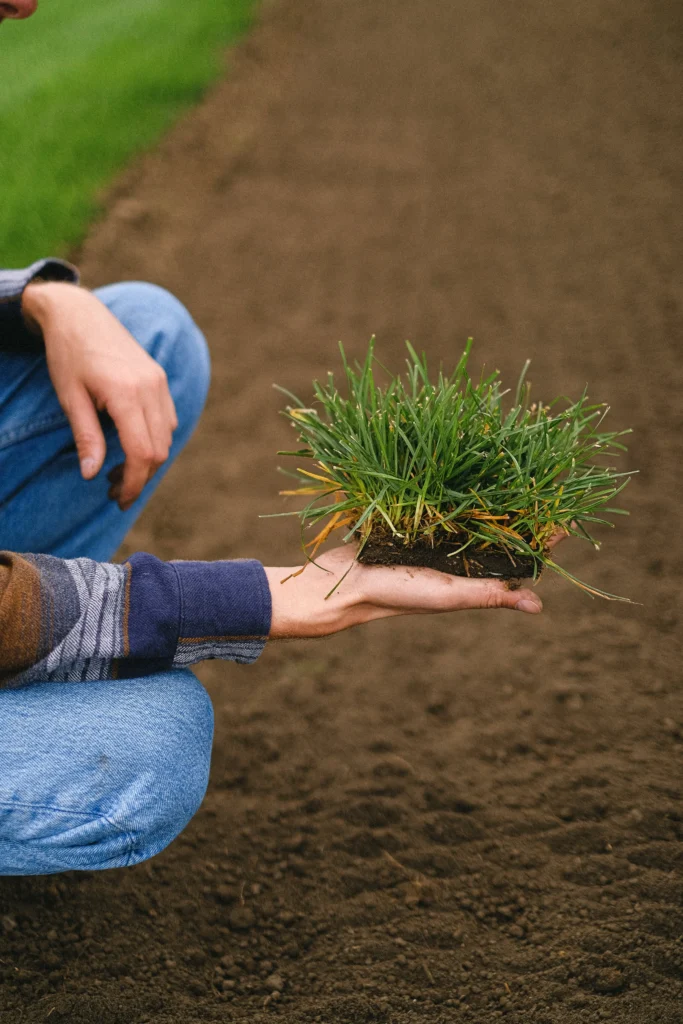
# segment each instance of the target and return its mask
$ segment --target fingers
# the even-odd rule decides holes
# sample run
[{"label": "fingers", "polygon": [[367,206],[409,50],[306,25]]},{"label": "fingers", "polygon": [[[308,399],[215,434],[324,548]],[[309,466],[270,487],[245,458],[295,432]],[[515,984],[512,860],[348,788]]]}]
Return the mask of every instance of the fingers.
[{"label": "fingers", "polygon": [[[505,607],[510,607],[518,611],[529,614],[538,614],[543,611],[543,606],[539,597],[532,591],[528,589],[514,593],[515,598],[514,604],[506,604]],[[511,596],[514,592],[510,592]]]},{"label": "fingers", "polygon": [[528,588],[518,589],[511,589],[500,581],[489,579],[460,579],[459,593],[457,608],[462,609],[504,609],[515,610],[530,614],[539,614],[542,610],[542,602],[536,593]]},{"label": "fingers", "polygon": [[167,460],[171,446],[173,429],[167,406],[163,399],[160,395],[156,401],[151,401],[145,406],[144,413],[153,452],[153,464],[152,473]]},{"label": "fingers", "polygon": [[95,406],[84,387],[74,386],[62,397],[62,404],[72,429],[77,450],[82,475],[85,480],[90,480],[97,474],[103,465],[106,449],[106,444]]},{"label": "fingers", "polygon": [[126,511],[139,496],[146,483],[157,467],[154,447],[142,408],[134,403],[120,405],[108,408],[115,424],[126,457],[121,476],[120,481],[114,482],[111,491],[117,499],[122,511]]},{"label": "fingers", "polygon": [[349,577],[349,583],[355,586],[363,603],[390,614],[435,613],[461,610],[499,608],[515,609],[530,614],[538,614],[542,609],[540,598],[532,589],[512,589],[501,580],[467,578],[454,576],[427,568],[387,567],[358,565],[355,577],[353,571]]},{"label": "fingers", "polygon": [[552,551],[556,546],[570,535],[566,529],[560,528],[551,536],[547,542],[546,547],[547,551]]},{"label": "fingers", "polygon": [[174,402],[168,387],[166,376],[164,375],[163,401],[165,408],[165,412],[170,426],[171,434],[177,429],[178,425],[177,415]]},{"label": "fingers", "polygon": [[168,387],[166,376],[161,367],[155,366],[155,376],[146,382],[144,390],[107,405],[116,426],[126,458],[122,467],[116,467],[110,476],[110,497],[118,502],[123,511],[127,510],[139,496],[148,481],[169,456],[173,432],[177,424],[175,409]]}]

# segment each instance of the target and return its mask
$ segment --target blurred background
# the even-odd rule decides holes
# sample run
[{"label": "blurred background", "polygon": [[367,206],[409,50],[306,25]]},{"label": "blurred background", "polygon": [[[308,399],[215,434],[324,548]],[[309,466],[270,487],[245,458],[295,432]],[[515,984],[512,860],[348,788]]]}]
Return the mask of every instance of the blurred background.
[{"label": "blurred background", "polygon": [[683,370],[681,340],[682,7],[676,2],[627,0],[452,0],[270,0],[261,4],[42,0],[35,18],[0,29],[0,246],[4,265],[69,251],[89,287],[132,277],[164,284],[184,301],[208,337],[214,377],[204,420],[125,544],[167,558],[259,557],[269,565],[295,564],[300,554],[297,522],[258,516],[294,507],[278,496],[277,449],[293,446],[274,381],[306,399],[313,379],[339,367],[337,342],[361,356],[374,332],[381,361],[400,369],[406,337],[449,371],[473,334],[473,373],[484,363],[512,384],[527,357],[536,398],[582,392],[610,404],[609,429],[634,428],[622,467],[639,471],[621,499],[632,516],[601,532],[602,552],[573,541],[562,548],[562,563],[581,578],[640,603],[627,606],[596,601],[559,580],[542,580],[543,617],[477,613],[384,622],[321,642],[271,645],[251,669],[217,662],[200,667],[217,715],[212,779],[204,806],[181,838],[151,864],[110,874],[0,881],[0,920],[9,919],[0,956],[3,1020],[163,1024],[230,1021],[344,1024],[465,1021],[474,1024],[680,1023],[683,992],[680,584],[683,552],[679,535]]},{"label": "blurred background", "polygon": [[0,260],[3,266],[20,266],[32,261],[37,253],[61,253],[81,239],[88,223],[96,213],[101,192],[128,158],[154,143],[182,112],[195,102],[225,66],[224,46],[246,29],[254,5],[252,0],[203,0],[190,4],[175,0],[43,0],[29,25],[9,20],[3,24],[0,51],[0,179],[3,183],[0,210]]}]

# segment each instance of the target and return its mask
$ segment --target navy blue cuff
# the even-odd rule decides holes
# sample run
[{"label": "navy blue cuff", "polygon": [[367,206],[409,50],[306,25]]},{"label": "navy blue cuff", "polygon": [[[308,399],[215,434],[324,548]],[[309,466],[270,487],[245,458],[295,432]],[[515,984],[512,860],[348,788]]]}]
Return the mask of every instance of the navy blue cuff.
[{"label": "navy blue cuff", "polygon": [[22,316],[21,299],[25,287],[34,280],[58,281],[77,284],[79,280],[78,270],[68,262],[52,258],[37,261],[28,267],[20,270],[0,270],[0,348],[40,347],[42,343],[40,338],[28,329]]},{"label": "navy blue cuff", "polygon": [[256,660],[266,643],[270,630],[272,609],[270,590],[263,566],[257,560],[233,560],[229,561],[202,562],[182,561],[170,563],[178,575],[181,608],[178,646],[174,660],[175,665],[186,665],[201,660],[221,658],[248,664]]},{"label": "navy blue cuff", "polygon": [[175,666],[186,666],[204,660],[219,658],[246,664],[255,661],[265,646],[270,630],[272,612],[270,590],[263,566],[256,559],[206,562],[190,561],[163,562],[148,553],[137,553],[130,558],[124,610],[124,659],[119,664],[119,676],[141,675]]}]

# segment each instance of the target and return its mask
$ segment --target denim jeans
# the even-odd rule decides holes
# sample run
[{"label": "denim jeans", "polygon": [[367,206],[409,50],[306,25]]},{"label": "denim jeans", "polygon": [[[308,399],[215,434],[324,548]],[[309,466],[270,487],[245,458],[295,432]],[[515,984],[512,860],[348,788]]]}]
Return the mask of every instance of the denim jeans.
[{"label": "denim jeans", "polygon": [[[203,800],[208,778],[213,725],[210,698],[190,671],[170,671],[138,679],[75,684],[39,683],[13,690],[0,690],[0,875],[46,874],[74,869],[100,869],[137,863],[158,853],[183,829]],[[130,510],[124,513],[108,498],[107,472],[125,459],[113,423],[104,421],[107,450],[105,465],[95,481],[83,482],[70,428],[51,385],[44,357],[33,353],[0,353],[0,549],[109,560],[166,471],[189,438],[201,414],[209,383],[209,358],[204,338],[181,303],[164,290],[141,282],[108,286],[95,293],[165,370],[179,421],[168,462],[159,470]]]}]

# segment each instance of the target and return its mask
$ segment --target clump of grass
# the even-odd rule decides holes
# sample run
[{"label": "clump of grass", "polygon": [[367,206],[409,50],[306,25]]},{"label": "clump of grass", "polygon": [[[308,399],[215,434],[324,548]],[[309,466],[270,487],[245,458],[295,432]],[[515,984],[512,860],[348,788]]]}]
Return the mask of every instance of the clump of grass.
[{"label": "clump of grass", "polygon": [[[278,453],[314,461],[312,469],[298,468],[295,474],[302,486],[281,494],[307,496],[312,499],[302,510],[282,514],[299,516],[303,526],[328,521],[309,544],[309,561],[333,529],[347,528],[345,539],[360,538],[360,551],[369,538],[381,535],[409,548],[419,542],[456,544],[455,553],[493,548],[532,559],[534,579],[545,566],[595,595],[620,599],[579,581],[553,560],[546,545],[558,530],[599,545],[589,533],[594,524],[614,525],[602,516],[627,513],[611,504],[630,478],[604,462],[626,448],[617,440],[630,431],[602,432],[607,406],[589,403],[586,392],[575,402],[560,398],[549,404],[531,403],[526,362],[511,402],[496,372],[474,382],[467,372],[471,338],[453,373],[430,379],[425,355],[419,356],[409,343],[406,375],[392,375],[375,359],[373,337],[365,361],[350,365],[340,344],[347,389],[345,398],[329,372],[326,383],[314,382],[315,407],[306,407],[296,396],[280,388],[293,402],[284,411],[306,447]],[[387,376],[383,385],[376,380],[377,369]]]}]

